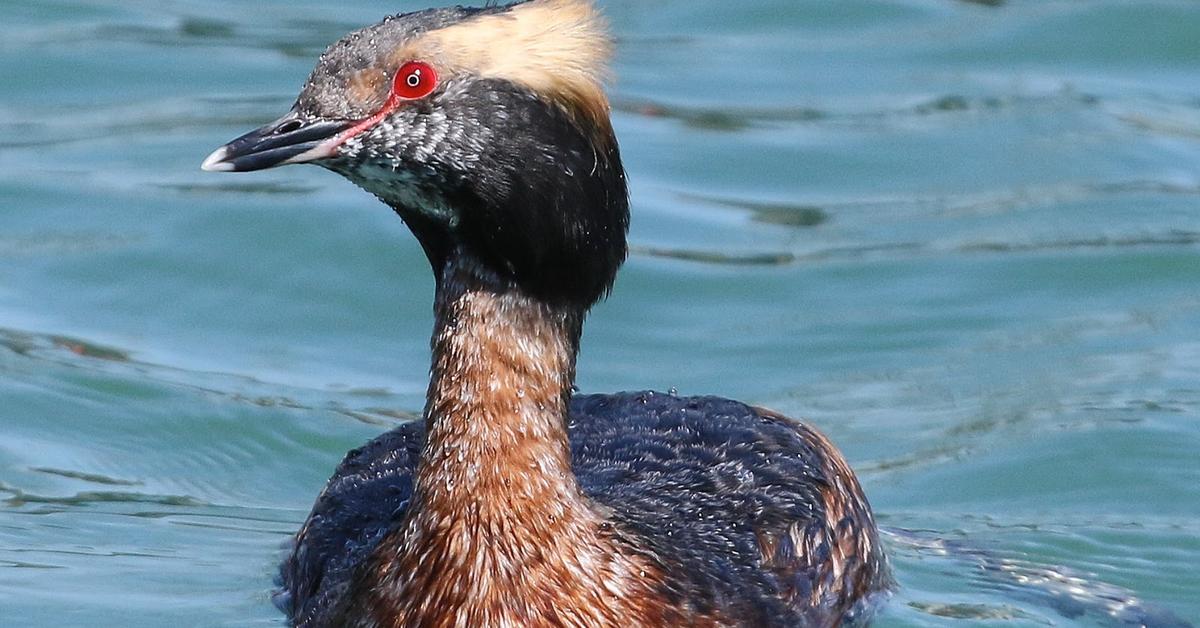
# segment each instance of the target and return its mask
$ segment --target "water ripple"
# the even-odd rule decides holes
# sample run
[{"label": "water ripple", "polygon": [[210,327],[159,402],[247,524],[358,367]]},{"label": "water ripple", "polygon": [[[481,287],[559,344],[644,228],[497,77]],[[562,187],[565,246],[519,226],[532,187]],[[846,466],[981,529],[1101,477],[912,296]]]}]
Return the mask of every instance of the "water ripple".
[{"label": "water ripple", "polygon": [[[614,98],[613,106],[616,111],[634,116],[672,120],[693,128],[711,131],[737,132],[757,128],[771,128],[795,124],[809,124],[825,126],[858,127],[865,125],[876,126],[880,123],[903,125],[909,119],[948,114],[980,113],[1007,114],[1013,110],[1032,111],[1048,109],[1093,109],[1105,103],[1099,95],[1080,92],[1068,84],[1044,93],[981,95],[946,94],[929,98],[916,97],[917,103],[882,108],[872,104],[843,104],[838,109],[807,106],[700,106],[643,99]],[[896,96],[891,99],[902,103],[911,98]]]},{"label": "water ripple", "polygon": [[138,486],[143,484],[143,482],[109,477],[104,475],[79,471],[68,470],[43,467],[30,467],[31,471],[92,483],[117,486]]},{"label": "water ripple", "polygon": [[[394,396],[393,392],[377,389],[363,390],[332,385],[322,389],[310,389],[271,384],[249,376],[221,373],[205,373],[183,368],[140,361],[131,358],[129,352],[78,338],[52,334],[40,334],[0,328],[0,347],[23,357],[65,366],[80,367],[107,373],[128,374],[146,383],[161,383],[220,397],[230,401],[260,408],[278,408],[295,410],[328,411],[374,425],[392,426],[418,418],[419,412],[406,409],[379,407],[378,399]],[[330,395],[345,399],[329,399]]]},{"label": "water ripple", "polygon": [[187,495],[161,495],[131,492],[113,491],[87,491],[65,496],[53,496],[28,493],[12,487],[0,486],[0,491],[10,493],[10,497],[3,499],[6,505],[14,508],[34,504],[44,504],[68,506],[84,506],[108,503],[158,504],[167,506],[200,507],[210,505],[203,501]]}]

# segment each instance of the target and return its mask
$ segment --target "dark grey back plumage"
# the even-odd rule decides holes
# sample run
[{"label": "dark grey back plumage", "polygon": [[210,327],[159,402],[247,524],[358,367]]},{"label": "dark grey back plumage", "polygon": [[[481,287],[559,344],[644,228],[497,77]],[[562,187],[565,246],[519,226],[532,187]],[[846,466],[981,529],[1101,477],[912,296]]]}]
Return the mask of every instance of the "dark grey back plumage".
[{"label": "dark grey back plumage", "polygon": [[[861,598],[852,607],[788,602],[789,597],[829,586],[832,567],[829,526],[854,525],[856,533],[875,535],[871,521],[837,522],[825,510],[823,494],[832,488],[821,440],[802,424],[761,412],[745,404],[715,397],[682,397],[643,391],[610,395],[576,395],[572,400],[569,430],[574,468],[582,489],[599,507],[607,509],[614,525],[660,562],[667,575],[667,599],[749,626],[823,626],[854,622],[868,610],[869,598]],[[276,603],[300,626],[322,626],[335,613],[355,570],[391,527],[401,522],[412,493],[413,478],[424,437],[423,424],[415,422],[397,428],[350,452],[325,488],[281,569],[282,589]],[[851,556],[842,566],[850,575],[871,577],[867,590],[883,588],[886,569],[877,542],[869,556]],[[765,561],[761,550],[764,538],[785,539]],[[812,545],[817,551],[799,551],[798,544]],[[800,530],[799,544],[787,532]]]}]

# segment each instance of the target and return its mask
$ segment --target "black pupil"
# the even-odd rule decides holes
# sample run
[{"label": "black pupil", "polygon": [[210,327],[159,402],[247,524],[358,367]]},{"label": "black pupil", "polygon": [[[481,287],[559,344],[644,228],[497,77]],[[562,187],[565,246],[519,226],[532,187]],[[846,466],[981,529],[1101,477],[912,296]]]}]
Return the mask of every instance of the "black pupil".
[{"label": "black pupil", "polygon": [[418,72],[414,72],[407,77],[407,82],[408,86],[413,88],[417,87],[420,83],[420,75]]}]

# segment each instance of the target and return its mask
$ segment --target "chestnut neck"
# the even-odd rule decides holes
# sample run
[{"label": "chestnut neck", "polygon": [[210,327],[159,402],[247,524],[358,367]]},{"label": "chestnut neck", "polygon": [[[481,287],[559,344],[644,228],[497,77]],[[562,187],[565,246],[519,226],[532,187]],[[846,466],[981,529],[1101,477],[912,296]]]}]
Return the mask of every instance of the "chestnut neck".
[{"label": "chestnut neck", "polygon": [[630,626],[704,625],[666,602],[662,567],[618,531],[605,510],[583,495],[572,468],[567,422],[576,355],[585,307],[547,303],[504,281],[468,256],[453,256],[439,274],[435,311],[432,375],[425,412],[426,440],[417,468],[413,495],[401,524],[381,540],[362,575],[371,582],[348,607],[347,626]]},{"label": "chestnut neck", "polygon": [[492,491],[502,491],[509,499],[530,500],[524,506],[582,499],[571,468],[566,423],[585,308],[546,302],[497,277],[467,254],[451,256],[440,274],[436,293],[431,376],[425,411],[426,443],[415,487],[415,495],[425,508],[440,509],[445,504],[459,505],[487,500]]}]

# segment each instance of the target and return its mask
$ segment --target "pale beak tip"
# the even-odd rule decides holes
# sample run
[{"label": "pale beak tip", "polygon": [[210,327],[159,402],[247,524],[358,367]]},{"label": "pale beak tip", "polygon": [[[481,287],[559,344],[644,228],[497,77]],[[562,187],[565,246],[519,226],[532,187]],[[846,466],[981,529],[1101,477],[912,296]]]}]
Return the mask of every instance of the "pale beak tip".
[{"label": "pale beak tip", "polygon": [[215,172],[229,172],[234,170],[234,164],[225,161],[228,152],[226,147],[221,147],[216,150],[205,159],[201,165],[202,171]]}]

